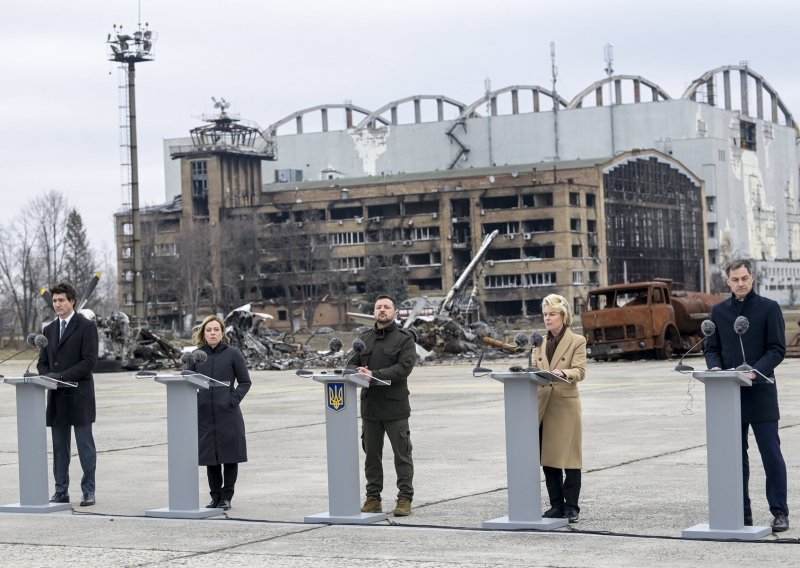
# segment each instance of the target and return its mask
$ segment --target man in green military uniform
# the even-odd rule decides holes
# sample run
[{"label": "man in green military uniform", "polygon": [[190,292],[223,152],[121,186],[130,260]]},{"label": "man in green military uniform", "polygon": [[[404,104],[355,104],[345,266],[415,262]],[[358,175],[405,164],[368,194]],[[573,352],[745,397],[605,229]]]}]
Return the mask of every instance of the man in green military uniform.
[{"label": "man in green military uniform", "polygon": [[381,494],[383,487],[382,453],[385,433],[392,446],[397,477],[398,496],[393,515],[406,516],[410,514],[413,495],[413,472],[412,449],[408,419],[410,415],[409,393],[407,381],[416,359],[415,342],[412,333],[397,326],[395,319],[397,310],[395,301],[390,296],[380,295],[375,303],[374,314],[376,321],[374,327],[360,335],[366,346],[361,353],[355,353],[350,364],[356,367],[358,372],[388,382],[388,386],[375,382],[361,391],[362,445],[366,455],[365,464],[366,490],[367,496],[361,511],[367,513],[382,513]]}]

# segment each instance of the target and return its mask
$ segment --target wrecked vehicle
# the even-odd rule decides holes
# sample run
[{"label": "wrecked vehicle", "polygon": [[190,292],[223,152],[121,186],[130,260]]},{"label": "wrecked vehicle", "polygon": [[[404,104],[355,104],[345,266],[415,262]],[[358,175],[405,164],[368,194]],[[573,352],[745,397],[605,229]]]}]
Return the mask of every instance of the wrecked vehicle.
[{"label": "wrecked vehicle", "polygon": [[701,323],[710,316],[711,308],[725,297],[684,289],[682,285],[673,282],[669,279],[655,279],[655,281],[614,285],[593,290],[588,295],[582,319],[584,334],[587,340],[587,356],[599,360],[630,354],[654,355],[659,359],[665,359],[673,355],[675,350],[684,351],[702,338]]}]

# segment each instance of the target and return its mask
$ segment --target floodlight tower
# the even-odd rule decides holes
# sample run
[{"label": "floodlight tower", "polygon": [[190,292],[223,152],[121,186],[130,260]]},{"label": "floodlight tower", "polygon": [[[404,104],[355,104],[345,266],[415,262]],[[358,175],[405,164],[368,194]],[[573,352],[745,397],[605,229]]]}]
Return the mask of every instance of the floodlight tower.
[{"label": "floodlight tower", "polygon": [[123,116],[121,127],[122,147],[127,146],[129,162],[123,164],[123,210],[129,209],[131,213],[132,237],[132,255],[134,279],[134,315],[141,319],[145,317],[142,270],[141,233],[139,210],[138,165],[136,113],[135,98],[135,64],[154,60],[152,49],[157,35],[149,29],[149,24],[145,23],[144,28],[139,22],[138,29],[131,35],[123,32],[122,26],[114,24],[112,33],[108,34],[107,43],[109,47],[108,60],[120,63],[120,70],[125,72],[127,90],[121,94],[122,101],[120,106]]}]

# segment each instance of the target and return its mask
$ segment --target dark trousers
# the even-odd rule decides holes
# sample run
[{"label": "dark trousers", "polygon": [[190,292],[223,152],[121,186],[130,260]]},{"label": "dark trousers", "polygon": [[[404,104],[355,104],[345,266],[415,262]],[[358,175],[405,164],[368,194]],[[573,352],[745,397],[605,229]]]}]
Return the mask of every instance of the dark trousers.
[{"label": "dark trousers", "polygon": [[53,472],[55,483],[55,491],[68,493],[69,485],[69,469],[71,458],[71,432],[74,427],[77,450],[83,472],[81,483],[81,489],[84,494],[95,494],[96,450],[92,432],[92,423],[78,426],[62,425],[51,426],[53,453]]},{"label": "dark trousers", "polygon": [[743,476],[744,512],[745,516],[752,516],[749,488],[748,427],[752,428],[760,454],[766,477],[766,495],[770,510],[773,516],[789,514],[787,499],[787,472],[785,462],[780,447],[780,440],[778,430],[778,421],[768,421],[742,424],[742,454]]},{"label": "dark trousers", "polygon": [[211,497],[215,500],[225,499],[229,501],[233,499],[235,485],[238,475],[238,463],[229,463],[224,465],[224,475],[223,472],[223,465],[211,465],[207,466],[207,474]]},{"label": "dark trousers", "polygon": [[580,512],[578,504],[581,486],[581,469],[563,469],[543,466],[545,480],[551,507],[564,511],[567,509],[573,509]]},{"label": "dark trousers", "polygon": [[408,418],[392,421],[382,421],[362,420],[362,447],[366,455],[365,461],[366,495],[380,498],[383,487],[383,475],[382,460],[384,441],[384,434],[389,438],[394,454],[394,463],[397,476],[398,498],[413,499],[413,476],[412,443],[410,437]]}]

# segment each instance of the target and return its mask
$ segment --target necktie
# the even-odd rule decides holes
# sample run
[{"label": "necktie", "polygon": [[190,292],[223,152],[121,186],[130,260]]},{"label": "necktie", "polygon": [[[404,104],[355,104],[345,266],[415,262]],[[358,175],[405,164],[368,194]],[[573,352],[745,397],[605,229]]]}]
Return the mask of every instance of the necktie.
[{"label": "necktie", "polygon": [[64,335],[67,325],[67,324],[66,320],[61,320],[60,329],[60,338],[58,339],[62,339]]}]

